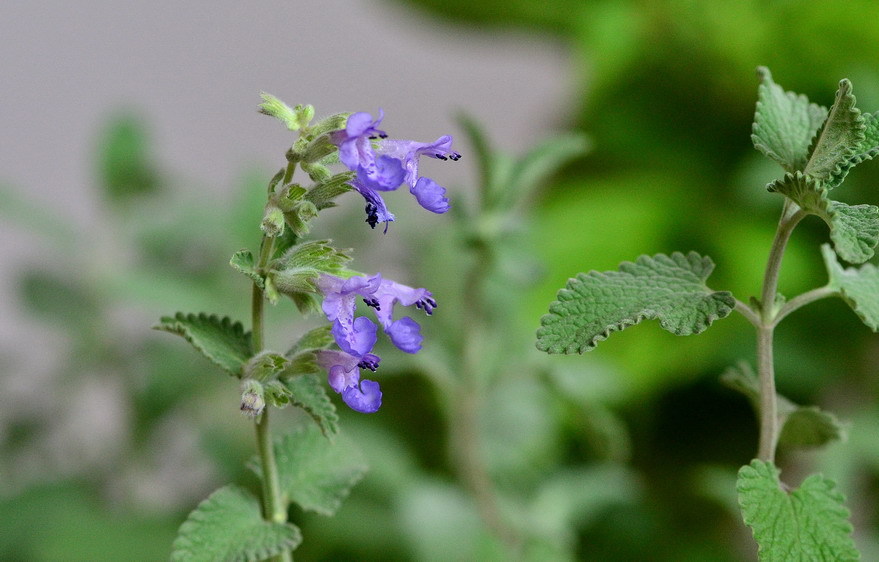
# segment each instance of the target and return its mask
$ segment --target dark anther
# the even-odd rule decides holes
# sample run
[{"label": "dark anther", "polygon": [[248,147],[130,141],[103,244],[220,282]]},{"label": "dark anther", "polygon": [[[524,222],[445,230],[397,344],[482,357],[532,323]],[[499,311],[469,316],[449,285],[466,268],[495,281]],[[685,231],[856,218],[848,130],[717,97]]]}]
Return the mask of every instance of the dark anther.
[{"label": "dark anther", "polygon": [[456,152],[453,152],[449,154],[449,158],[453,161],[458,161],[462,156],[461,154]]},{"label": "dark anther", "polygon": [[380,305],[378,299],[374,297],[368,298],[364,297],[363,299],[364,303],[368,306],[376,309],[377,310],[381,310]]},{"label": "dark anther", "polygon": [[437,158],[444,161],[448,160],[448,158],[447,157],[440,154],[437,154],[436,157]]},{"label": "dark anther", "polygon": [[416,308],[423,310],[427,315],[432,315],[433,310],[438,306],[437,302],[433,298],[428,296],[421,299],[415,303]]},{"label": "dark anther", "polygon": [[365,359],[360,361],[357,366],[364,369],[368,369],[373,372],[377,371],[378,366],[378,362],[369,359]]},{"label": "dark anther", "polygon": [[378,209],[373,203],[368,203],[365,207],[365,211],[367,215],[365,222],[367,222],[373,230],[378,222],[378,218],[377,213]]}]

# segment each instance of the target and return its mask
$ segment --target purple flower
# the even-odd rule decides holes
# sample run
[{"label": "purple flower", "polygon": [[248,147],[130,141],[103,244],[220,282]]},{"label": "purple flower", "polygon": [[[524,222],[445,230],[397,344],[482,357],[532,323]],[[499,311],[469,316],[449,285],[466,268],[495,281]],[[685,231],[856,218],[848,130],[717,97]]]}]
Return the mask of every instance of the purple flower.
[{"label": "purple flower", "polygon": [[343,351],[322,350],[317,353],[317,363],[328,371],[328,383],[333,390],[341,395],[344,402],[354,410],[363,413],[374,413],[380,408],[382,395],[378,383],[370,380],[360,380],[360,368],[367,368],[375,372],[381,359],[376,355],[369,353],[359,357]]},{"label": "purple flower", "polygon": [[379,117],[375,120],[367,113],[355,113],[349,117],[345,129],[334,132],[330,138],[339,148],[339,160],[357,175],[350,183],[366,200],[367,222],[373,229],[378,222],[388,223],[396,218],[388,210],[378,191],[394,191],[405,182],[420,205],[429,211],[440,214],[448,211],[450,207],[445,188],[430,179],[418,176],[418,163],[421,156],[457,161],[462,155],[451,150],[452,136],[445,135],[431,143],[402,140],[388,140],[386,134],[377,128],[383,117],[383,112],[379,109]]},{"label": "purple flower", "polygon": [[377,326],[365,316],[355,317],[357,296],[361,297],[368,306],[375,309],[377,319],[396,347],[407,353],[419,352],[423,340],[418,322],[407,316],[393,321],[394,304],[400,303],[404,306],[415,306],[430,314],[437,305],[430,292],[422,288],[417,289],[384,279],[378,274],[371,277],[359,276],[344,279],[323,273],[319,278],[317,284],[324,297],[322,308],[328,320],[333,321],[332,334],[341,351],[322,351],[318,353],[318,363],[328,370],[328,381],[332,389],[342,395],[343,399],[351,408],[361,412],[375,412],[381,404],[381,393],[378,383],[360,379],[360,367],[376,371],[381,358],[370,352],[376,342]]}]

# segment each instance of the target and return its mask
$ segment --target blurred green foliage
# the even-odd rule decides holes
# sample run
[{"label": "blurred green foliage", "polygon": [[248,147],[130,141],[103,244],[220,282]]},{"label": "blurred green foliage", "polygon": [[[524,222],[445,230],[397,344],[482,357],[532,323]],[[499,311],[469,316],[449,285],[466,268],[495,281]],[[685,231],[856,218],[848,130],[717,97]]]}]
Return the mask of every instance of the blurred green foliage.
[{"label": "blurred green foliage", "polygon": [[[533,332],[559,286],[578,271],[611,269],[642,254],[694,250],[715,259],[712,289],[730,289],[742,300],[757,292],[781,199],[762,188],[782,171],[767,165],[749,143],[759,64],[770,66],[778,83],[826,106],[839,78],[850,77],[862,108],[879,109],[879,78],[871,54],[879,49],[879,23],[872,2],[710,1],[409,1],[402,2],[478,34],[514,28],[562,42],[570,51],[570,70],[577,78],[576,107],[559,109],[559,128],[586,131],[594,145],[589,155],[567,166],[544,191],[506,264],[486,284],[508,321],[500,349],[533,347]],[[4,482],[0,499],[0,558],[7,560],[119,560],[136,551],[145,559],[166,558],[176,528],[193,506],[222,481],[256,484],[241,467],[252,452],[250,425],[234,414],[238,398],[232,382],[171,338],[147,330],[155,318],[172,310],[206,310],[246,318],[247,280],[223,266],[236,250],[255,245],[268,171],[244,175],[238,200],[205,205],[153,160],[141,119],[125,114],[109,122],[96,160],[103,218],[116,239],[98,255],[89,251],[99,231],[73,236],[61,220],[44,227],[28,204],[0,191],[4,208],[30,232],[40,232],[49,260],[21,274],[21,299],[27,310],[67,342],[51,383],[40,395],[72,416],[84,379],[117,391],[122,425],[107,451],[60,463],[52,452],[68,418],[51,408],[20,409],[6,418],[0,457]],[[756,450],[756,427],[748,403],[716,380],[726,367],[753,354],[752,330],[742,318],[719,322],[702,335],[680,339],[647,323],[609,340],[586,357],[553,357],[550,362],[509,367],[488,394],[481,421],[489,468],[509,513],[520,514],[544,541],[531,543],[527,553],[535,560],[741,560],[755,557],[734,502],[735,472]],[[396,560],[503,559],[502,549],[480,519],[473,499],[457,479],[440,380],[430,369],[449,359],[425,349],[424,361],[382,373],[386,404],[380,417],[342,415],[341,427],[369,454],[370,472],[334,518],[293,513],[306,538],[296,555],[301,560]],[[816,466],[839,483],[853,509],[857,543],[866,560],[879,558],[876,500],[879,477],[879,422],[876,339],[841,302],[821,302],[794,314],[776,334],[778,389],[799,404],[820,404],[851,423],[850,442],[790,459],[790,479],[797,465]],[[410,281],[433,290],[442,306],[425,334],[452,355],[461,280],[460,239],[429,236],[399,224],[394,236],[412,241],[411,256],[430,256]],[[823,283],[825,276],[817,246],[828,237],[825,224],[811,219],[797,230],[784,264],[780,290],[790,295]],[[879,167],[873,162],[853,172],[839,196],[847,201],[879,204]],[[268,312],[278,328],[299,317],[288,303]],[[358,213],[339,209],[334,229]]]}]

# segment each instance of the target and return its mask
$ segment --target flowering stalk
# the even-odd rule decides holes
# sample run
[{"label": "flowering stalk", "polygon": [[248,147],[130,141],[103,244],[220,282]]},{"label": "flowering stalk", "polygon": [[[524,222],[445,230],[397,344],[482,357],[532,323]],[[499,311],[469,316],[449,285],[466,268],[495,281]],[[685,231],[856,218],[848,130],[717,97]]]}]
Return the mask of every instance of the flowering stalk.
[{"label": "flowering stalk", "polygon": [[[326,467],[301,460],[309,457],[326,458],[330,440],[316,440],[303,433],[318,431],[328,438],[339,431],[334,404],[319,381],[320,367],[326,369],[329,384],[355,412],[372,413],[380,408],[382,395],[378,382],[360,379],[360,369],[377,370],[381,359],[371,351],[377,340],[377,325],[365,316],[356,316],[357,298],[363,299],[395,346],[406,353],[417,353],[423,344],[419,324],[409,317],[394,319],[395,305],[414,306],[429,315],[438,305],[428,290],[409,287],[376,275],[368,277],[344,268],[351,258],[328,241],[302,241],[320,211],[335,206],[334,198],[354,189],[366,198],[366,221],[371,227],[394,220],[378,192],[393,191],[405,184],[423,207],[437,214],[449,210],[444,188],[417,173],[420,156],[456,160],[461,156],[451,150],[451,137],[442,137],[433,143],[391,140],[377,128],[382,116],[375,120],[365,113],[331,115],[312,125],[314,107],[298,105],[294,109],[266,93],[259,111],[277,118],[300,135],[286,154],[287,164],[269,183],[261,228],[263,233],[257,258],[247,249],[235,253],[229,264],[252,280],[251,332],[246,334],[241,323],[207,314],[167,317],[156,327],[185,337],[198,351],[241,381],[241,412],[254,420],[259,462],[253,465],[263,484],[260,498],[237,486],[224,486],[201,504],[182,525],[171,556],[175,560],[206,559],[267,559],[287,561],[302,539],[300,530],[287,520],[289,503],[330,516],[367,469],[354,458],[331,463],[347,476],[326,479]],[[285,355],[265,349],[264,302],[276,303],[282,295],[289,297],[303,314],[322,310],[332,325],[315,329],[301,336]],[[291,405],[303,409],[318,425],[299,429],[277,441],[271,438],[268,410]],[[293,181],[298,166],[312,182],[307,187]],[[313,484],[321,488],[320,499],[299,492]],[[349,170],[333,174],[328,166],[341,161]]]}]

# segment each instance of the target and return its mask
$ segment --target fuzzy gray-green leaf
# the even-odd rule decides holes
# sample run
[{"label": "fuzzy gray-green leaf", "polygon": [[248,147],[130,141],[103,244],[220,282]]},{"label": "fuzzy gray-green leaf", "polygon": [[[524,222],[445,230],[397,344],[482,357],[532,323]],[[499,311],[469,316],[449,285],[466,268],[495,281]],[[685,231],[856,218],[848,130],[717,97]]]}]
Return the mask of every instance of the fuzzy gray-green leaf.
[{"label": "fuzzy gray-green leaf", "polygon": [[[342,437],[330,443],[312,424],[300,428],[276,441],[274,445],[280,488],[287,498],[306,510],[329,516],[334,514],[355,484],[364,476],[368,469],[361,451],[351,442]],[[258,459],[254,458],[248,465],[260,476],[261,470]]]},{"label": "fuzzy gray-green leaf", "polygon": [[828,245],[822,245],[822,252],[830,279],[830,286],[839,291],[840,295],[866,325],[875,332],[879,330],[879,268],[872,264],[865,264],[858,268],[844,268],[839,264],[833,251]]},{"label": "fuzzy gray-green leaf", "polygon": [[670,255],[642,256],[634,262],[623,262],[618,271],[581,273],[556,295],[558,300],[550,305],[549,313],[542,318],[537,343],[538,349],[551,353],[582,353],[591,350],[612,333],[640,323],[644,319],[658,318],[662,328],[677,335],[688,335],[703,332],[714,320],[726,317],[734,308],[735,300],[729,292],[712,291],[706,287],[705,281],[715,266],[710,258],[691,252],[686,255],[677,252]]},{"label": "fuzzy gray-green leaf", "polygon": [[755,148],[784,167],[788,171],[802,170],[806,165],[811,141],[827,115],[827,109],[809,102],[805,96],[785,91],[778,85],[773,82],[771,74],[767,68],[761,66],[757,71],[761,81],[758,91],[758,97],[751,137]]},{"label": "fuzzy gray-green leaf", "polygon": [[852,93],[852,85],[846,78],[840,81],[835,101],[825,121],[810,145],[808,161],[803,172],[822,181],[828,181],[832,176],[841,174],[841,169],[851,157],[855,155],[865,139],[865,128],[864,119],[855,105],[857,101]]},{"label": "fuzzy gray-green leaf", "polygon": [[879,154],[879,112],[871,114],[867,113],[862,114],[865,126],[864,133],[864,139],[856,148],[851,156],[838,166],[826,184],[829,190],[836,187],[842,182],[851,168],[865,161],[870,160]]},{"label": "fuzzy gray-green leaf", "polygon": [[837,489],[834,482],[818,474],[809,476],[798,489],[787,492],[779,479],[779,470],[771,463],[755,460],[740,469],[737,484],[738,497],[744,521],[751,528],[758,546],[758,554],[761,561],[769,562],[784,561],[821,561],[830,560],[844,562],[859,560],[860,556],[852,541],[852,527],[848,520],[849,512],[843,503],[845,498]]},{"label": "fuzzy gray-green leaf", "polygon": [[245,332],[241,322],[234,322],[227,317],[221,319],[215,315],[199,314],[186,314],[179,312],[173,317],[162,317],[160,323],[153,328],[182,336],[207,358],[231,374],[239,377],[243,366],[253,354],[251,332]]},{"label": "fuzzy gray-green leaf", "polygon": [[799,172],[786,174],[782,179],[774,181],[767,186],[767,190],[780,193],[791,199],[804,210],[819,217],[827,223],[830,228],[830,237],[838,254],[844,259],[852,263],[862,263],[873,256],[875,247],[879,241],[879,207],[864,204],[852,206],[828,199],[827,189],[823,183],[812,177]]},{"label": "fuzzy gray-green leaf", "polygon": [[171,561],[210,562],[218,560],[253,561],[263,560],[286,551],[294,550],[302,541],[300,530],[292,524],[271,522],[263,519],[259,500],[246,489],[232,485],[228,485],[214,492],[195,509],[181,526],[172,548]]}]

